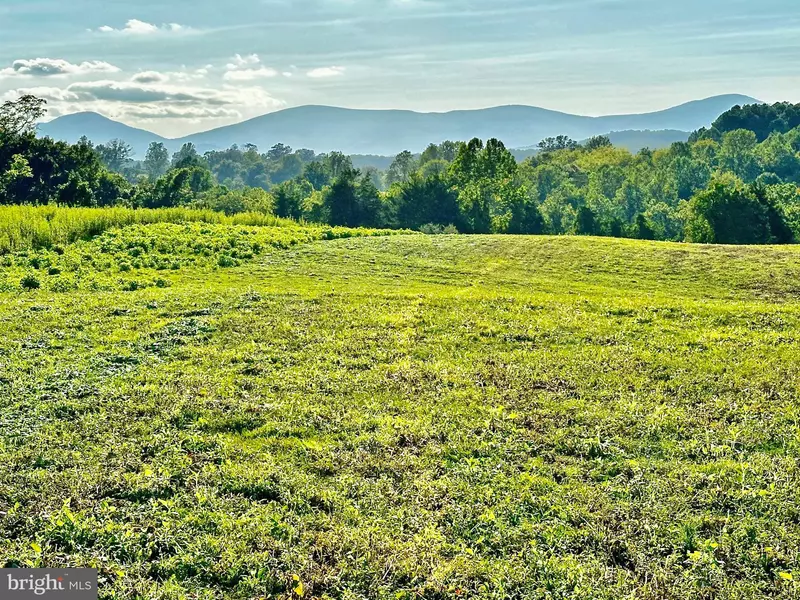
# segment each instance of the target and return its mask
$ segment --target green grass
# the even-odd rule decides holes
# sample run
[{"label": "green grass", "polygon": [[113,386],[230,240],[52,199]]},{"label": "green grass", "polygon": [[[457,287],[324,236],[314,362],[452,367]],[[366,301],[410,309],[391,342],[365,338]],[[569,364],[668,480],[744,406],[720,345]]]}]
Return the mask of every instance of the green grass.
[{"label": "green grass", "polygon": [[52,206],[15,206],[0,206],[0,254],[69,244],[82,239],[89,239],[110,229],[135,224],[200,222],[218,224],[260,226],[292,226],[294,222],[259,213],[246,213],[230,216],[215,211],[180,208],[146,209],[132,209],[120,207],[108,208],[75,208]]},{"label": "green grass", "polygon": [[[800,247],[710,247],[586,238],[473,236],[305,237],[295,243],[270,244],[233,266],[219,266],[220,239],[236,238],[235,251],[252,235],[232,226],[204,234],[160,225],[118,230],[65,249],[58,261],[74,253],[98,253],[97,285],[54,291],[43,273],[16,255],[0,276],[15,283],[0,302],[0,566],[91,566],[100,568],[104,598],[605,598],[796,598],[800,572]],[[120,274],[119,263],[130,260],[128,240],[151,240],[141,260],[179,261],[175,270],[144,264]],[[156,277],[165,284],[123,292],[118,280]],[[17,276],[40,273],[41,289],[23,291]]]}]

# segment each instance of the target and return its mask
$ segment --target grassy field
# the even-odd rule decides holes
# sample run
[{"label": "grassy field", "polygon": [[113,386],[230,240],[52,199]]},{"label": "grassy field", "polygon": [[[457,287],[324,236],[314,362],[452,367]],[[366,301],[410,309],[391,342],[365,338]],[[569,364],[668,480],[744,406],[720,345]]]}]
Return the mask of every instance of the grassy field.
[{"label": "grassy field", "polygon": [[214,211],[182,208],[134,209],[121,207],[107,208],[72,208],[53,206],[12,206],[0,206],[0,255],[29,249],[50,248],[98,235],[110,229],[136,224],[169,223],[187,223],[198,222],[214,224],[257,226],[292,226],[293,222],[260,213],[246,213],[230,216]]},{"label": "grassy field", "polygon": [[[800,586],[800,248],[708,247],[588,238],[411,235],[355,237],[347,230],[163,224],[133,226],[61,248],[6,256],[0,273],[0,423],[0,566],[90,566],[100,568],[103,598],[317,598],[444,599],[797,598]],[[26,277],[38,279],[39,289],[22,289]]]}]

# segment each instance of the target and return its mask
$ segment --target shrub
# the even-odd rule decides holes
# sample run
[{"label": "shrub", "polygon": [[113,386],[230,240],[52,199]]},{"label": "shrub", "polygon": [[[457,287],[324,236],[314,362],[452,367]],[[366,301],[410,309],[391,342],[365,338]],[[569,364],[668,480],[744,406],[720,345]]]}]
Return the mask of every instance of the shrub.
[{"label": "shrub", "polygon": [[218,259],[217,263],[219,267],[231,267],[236,266],[237,262],[235,259],[230,256],[226,255],[221,255]]},{"label": "shrub", "polygon": [[442,226],[437,224],[432,223],[428,223],[421,226],[419,230],[422,233],[428,235],[438,235],[442,234],[444,230]]},{"label": "shrub", "polygon": [[32,274],[28,274],[22,278],[20,284],[23,289],[30,290],[40,289],[40,282],[37,277]]}]

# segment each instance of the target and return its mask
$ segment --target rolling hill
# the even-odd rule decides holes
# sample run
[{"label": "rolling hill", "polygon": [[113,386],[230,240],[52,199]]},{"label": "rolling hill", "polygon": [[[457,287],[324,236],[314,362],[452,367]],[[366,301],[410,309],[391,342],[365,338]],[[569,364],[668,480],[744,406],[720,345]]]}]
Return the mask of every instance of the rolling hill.
[{"label": "rolling hill", "polygon": [[251,143],[265,149],[279,142],[298,148],[307,148],[320,152],[339,150],[348,154],[393,155],[405,149],[420,152],[428,143],[446,140],[465,140],[473,137],[502,139],[508,148],[531,147],[545,137],[563,134],[579,140],[611,132],[672,130],[678,132],[688,132],[710,124],[722,113],[736,105],[759,103],[753,98],[740,95],[724,95],[696,101],[653,113],[588,117],[528,106],[505,106],[476,110],[429,113],[395,110],[361,110],[321,106],[302,106],[264,115],[250,120],[173,140],[167,140],[155,134],[123,125],[97,115],[86,113],[59,118],[40,127],[43,134],[73,142],[83,134],[98,143],[117,137],[133,145],[138,156],[143,154],[149,141],[163,141],[173,151],[186,142],[193,142],[201,152]]},{"label": "rolling hill", "polygon": [[143,157],[150,143],[154,141],[165,143],[172,149],[177,143],[149,131],[132,127],[92,112],[83,112],[64,116],[38,126],[40,134],[71,143],[75,143],[84,135],[96,144],[102,144],[114,139],[122,139],[133,147],[137,157]]},{"label": "rolling hill", "polygon": [[[622,599],[790,600],[800,573],[800,438],[798,430],[800,327],[800,247],[730,247],[588,237],[371,235],[380,232],[283,223],[266,226],[160,222],[108,231],[96,238],[0,261],[0,506],[0,564],[101,565],[100,598],[367,598],[379,600]],[[62,223],[76,224],[87,209],[47,208]],[[219,266],[218,259],[237,249],[247,254],[238,265]],[[20,280],[35,270],[42,288],[22,292]],[[180,268],[153,269],[164,260]]]}]

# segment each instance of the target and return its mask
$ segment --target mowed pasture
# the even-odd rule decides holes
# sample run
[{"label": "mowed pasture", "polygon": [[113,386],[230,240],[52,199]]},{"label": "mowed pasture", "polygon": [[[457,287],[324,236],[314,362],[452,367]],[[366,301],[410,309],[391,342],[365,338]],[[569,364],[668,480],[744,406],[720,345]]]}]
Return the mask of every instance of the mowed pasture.
[{"label": "mowed pasture", "polygon": [[[100,569],[102,598],[298,598],[455,599],[460,598],[709,599],[795,598],[800,589],[800,248],[700,246],[594,238],[406,235],[359,237],[318,233],[268,245],[256,228],[228,224],[142,224],[108,231],[91,241],[7,256],[0,273],[0,498],[0,566],[82,566]],[[20,281],[31,274],[41,285],[24,289]],[[170,234],[193,243],[163,243]]]}]

